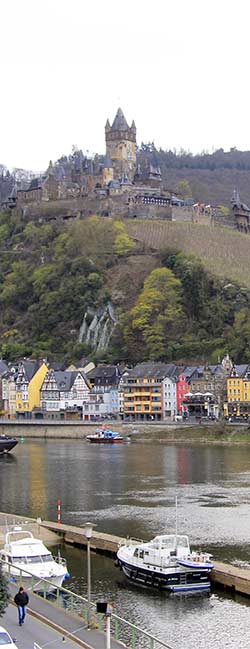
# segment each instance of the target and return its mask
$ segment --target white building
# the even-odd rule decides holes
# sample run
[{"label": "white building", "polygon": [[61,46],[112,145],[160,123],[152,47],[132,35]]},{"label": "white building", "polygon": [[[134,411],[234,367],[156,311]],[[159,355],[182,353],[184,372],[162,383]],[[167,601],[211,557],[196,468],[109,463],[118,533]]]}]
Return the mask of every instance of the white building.
[{"label": "white building", "polygon": [[89,401],[90,391],[90,387],[86,378],[82,372],[78,371],[56,371],[50,368],[43,382],[41,389],[41,404],[42,410],[53,411],[57,411],[83,407],[84,402]]},{"label": "white building", "polygon": [[175,377],[173,375],[172,377],[166,376],[162,382],[162,391],[163,413],[163,420],[170,420],[174,421],[174,419],[177,413],[177,382]]}]

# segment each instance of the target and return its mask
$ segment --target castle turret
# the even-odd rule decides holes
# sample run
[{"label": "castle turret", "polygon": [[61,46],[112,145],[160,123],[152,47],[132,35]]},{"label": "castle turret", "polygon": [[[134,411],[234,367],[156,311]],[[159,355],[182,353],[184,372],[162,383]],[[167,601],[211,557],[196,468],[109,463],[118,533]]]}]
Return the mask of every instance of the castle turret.
[{"label": "castle turret", "polygon": [[108,153],[107,153],[104,160],[104,164],[102,172],[102,179],[103,185],[108,185],[110,181],[114,180],[114,173],[113,164],[110,157]]},{"label": "castle turret", "polygon": [[114,178],[118,178],[125,173],[131,182],[133,181],[136,167],[136,128],[134,120],[130,128],[121,109],[119,108],[111,127],[108,119],[105,127],[106,149],[106,153],[109,155],[114,167]]}]

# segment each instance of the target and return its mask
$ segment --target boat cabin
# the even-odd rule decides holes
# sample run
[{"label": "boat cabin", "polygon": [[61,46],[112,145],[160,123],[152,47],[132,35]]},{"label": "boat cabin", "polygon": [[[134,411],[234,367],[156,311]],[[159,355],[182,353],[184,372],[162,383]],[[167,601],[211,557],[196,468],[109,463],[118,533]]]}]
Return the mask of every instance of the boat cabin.
[{"label": "boat cabin", "polygon": [[175,559],[180,557],[181,558],[189,556],[190,552],[189,540],[187,536],[181,536],[173,534],[173,535],[156,536],[152,541],[140,545],[135,548],[133,556],[135,560],[141,559],[143,563],[161,567],[163,568],[167,566],[171,560],[171,558]]},{"label": "boat cabin", "polygon": [[[16,531],[7,533],[6,538],[6,542],[4,548],[1,552],[0,555],[2,559],[10,564],[17,565],[21,564],[26,565],[37,563],[45,563],[53,561],[52,555],[40,540],[34,538],[31,532],[27,531]],[[15,540],[10,540],[13,535],[17,537]],[[22,534],[22,538],[18,538],[18,534]]]}]

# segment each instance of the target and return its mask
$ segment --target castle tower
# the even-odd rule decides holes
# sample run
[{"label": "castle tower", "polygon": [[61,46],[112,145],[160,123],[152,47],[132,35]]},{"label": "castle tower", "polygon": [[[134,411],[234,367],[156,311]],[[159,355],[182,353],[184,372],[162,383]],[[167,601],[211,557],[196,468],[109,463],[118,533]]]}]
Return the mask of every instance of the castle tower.
[{"label": "castle tower", "polygon": [[113,164],[110,157],[108,153],[107,153],[104,160],[104,164],[102,172],[102,182],[104,186],[110,184],[108,183],[114,179],[114,173]]},{"label": "castle tower", "polygon": [[113,165],[114,175],[114,179],[119,179],[125,173],[131,182],[133,181],[136,168],[136,129],[134,121],[132,122],[131,127],[129,127],[122,111],[121,108],[119,108],[111,127],[108,119],[105,128],[106,154],[109,155]]}]

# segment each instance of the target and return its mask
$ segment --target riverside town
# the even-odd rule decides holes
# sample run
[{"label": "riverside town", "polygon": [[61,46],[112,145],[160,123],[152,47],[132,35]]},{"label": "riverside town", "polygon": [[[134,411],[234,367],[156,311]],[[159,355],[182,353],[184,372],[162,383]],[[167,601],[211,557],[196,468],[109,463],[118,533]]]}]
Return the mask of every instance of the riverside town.
[{"label": "riverside town", "polygon": [[17,363],[0,361],[1,416],[8,419],[57,420],[72,420],[90,422],[112,419],[134,422],[163,421],[167,423],[195,418],[201,421],[217,420],[221,417],[231,420],[247,421],[250,416],[250,365],[245,364],[235,365],[227,354],[217,365],[179,366],[172,363],[152,362],[140,363],[133,367],[127,367],[122,363],[117,365],[101,364],[95,365],[90,359],[84,358],[67,366],[49,364],[45,361],[24,359]]},{"label": "riverside town", "polygon": [[41,6],[33,0],[13,0],[1,4],[0,215],[0,649],[250,649],[250,138],[248,98],[250,4],[241,0],[237,4],[194,0],[156,3],[47,0]]}]

